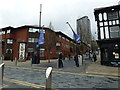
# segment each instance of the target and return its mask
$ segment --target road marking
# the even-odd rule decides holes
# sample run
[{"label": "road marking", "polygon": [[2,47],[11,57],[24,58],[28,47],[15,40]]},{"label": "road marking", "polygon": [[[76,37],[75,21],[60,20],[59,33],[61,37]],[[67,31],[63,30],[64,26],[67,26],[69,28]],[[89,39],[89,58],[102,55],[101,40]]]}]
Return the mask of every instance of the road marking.
[{"label": "road marking", "polygon": [[90,73],[95,74],[100,74],[113,76],[119,76],[119,74],[106,73],[94,72],[85,72],[88,74],[92,74]]},{"label": "road marking", "polygon": [[[75,73],[69,72],[57,71],[52,71],[52,72],[64,74],[69,74],[76,75],[89,76],[100,77],[113,78],[120,78],[120,76],[116,75],[118,76],[116,76],[110,75],[112,76],[102,74],[98,75],[95,75],[91,73],[84,73],[86,74],[82,73]],[[21,67],[14,67],[8,66],[7,67],[16,68],[20,69],[18,68],[23,69],[33,70],[40,71],[45,71],[47,70],[42,70],[29,68]]]},{"label": "road marking", "polygon": [[16,83],[21,85],[28,86],[36,88],[45,88],[45,86],[41,85],[39,85],[35,84],[22,81],[13,79],[5,78],[4,79],[4,80],[9,82]]},{"label": "road marking", "polygon": [[[37,68],[46,69],[49,67],[34,67],[33,65],[33,68]],[[53,70],[60,70],[57,68],[53,68]]]}]

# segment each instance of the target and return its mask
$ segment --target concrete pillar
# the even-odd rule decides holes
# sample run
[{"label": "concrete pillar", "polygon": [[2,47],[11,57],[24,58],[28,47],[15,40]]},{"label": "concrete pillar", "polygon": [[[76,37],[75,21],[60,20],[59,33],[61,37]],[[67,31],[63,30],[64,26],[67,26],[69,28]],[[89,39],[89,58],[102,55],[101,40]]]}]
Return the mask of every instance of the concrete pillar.
[{"label": "concrete pillar", "polygon": [[3,87],[3,81],[4,69],[4,65],[6,64],[3,63],[1,64],[0,65],[0,87]]},{"label": "concrete pillar", "polygon": [[46,71],[46,90],[52,90],[52,67],[48,67]]}]

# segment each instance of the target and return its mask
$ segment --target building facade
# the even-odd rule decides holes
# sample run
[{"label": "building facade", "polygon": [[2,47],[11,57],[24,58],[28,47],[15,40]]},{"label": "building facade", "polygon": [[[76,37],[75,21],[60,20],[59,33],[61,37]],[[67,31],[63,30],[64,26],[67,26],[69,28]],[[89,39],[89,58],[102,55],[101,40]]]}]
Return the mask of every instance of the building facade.
[{"label": "building facade", "polygon": [[81,51],[85,52],[87,49],[87,47],[90,47],[92,39],[91,30],[90,19],[89,21],[88,16],[84,16],[84,17],[77,19],[77,32],[79,36],[80,34],[81,41],[85,44],[81,46],[84,48],[85,49]]},{"label": "building facade", "polygon": [[120,65],[120,5],[113,5],[113,6],[98,8],[94,9],[95,20],[97,23],[98,38],[97,42],[100,48],[101,54],[101,64],[104,65]]},{"label": "building facade", "polygon": [[[30,26],[27,25],[19,27],[15,28],[11,27],[6,27],[1,29],[0,35],[2,38],[2,55],[4,55],[4,59],[10,59],[12,60],[16,58],[20,60],[25,59],[30,59],[32,56],[32,52],[37,48],[36,46],[38,43],[39,33],[41,30],[42,29],[37,26]],[[69,53],[70,55],[74,55],[75,53],[74,48],[75,48],[74,40],[73,40],[69,37],[61,32],[55,32],[52,30],[48,28],[44,27],[44,39],[45,37],[44,43],[42,46],[41,44],[39,50],[40,54],[40,58],[43,59],[59,58],[58,57],[59,53],[62,52],[64,57],[68,57]],[[73,44],[74,46],[72,46]]]}]

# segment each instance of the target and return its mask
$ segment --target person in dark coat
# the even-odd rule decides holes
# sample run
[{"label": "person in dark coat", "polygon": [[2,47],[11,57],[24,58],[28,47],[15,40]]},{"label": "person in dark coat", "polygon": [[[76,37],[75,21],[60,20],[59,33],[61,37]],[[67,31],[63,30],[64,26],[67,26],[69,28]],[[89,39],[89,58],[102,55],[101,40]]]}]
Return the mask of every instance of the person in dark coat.
[{"label": "person in dark coat", "polygon": [[40,63],[40,59],[39,52],[38,54],[36,50],[35,52],[32,52],[32,64],[39,64]]},{"label": "person in dark coat", "polygon": [[79,67],[78,55],[77,54],[74,56],[74,60],[77,68],[78,67]]},{"label": "person in dark coat", "polygon": [[63,57],[61,52],[59,55],[58,64],[59,69],[60,68],[63,67],[63,62],[62,61]]},{"label": "person in dark coat", "polygon": [[93,58],[95,63],[97,59],[96,54],[97,53],[93,53]]}]

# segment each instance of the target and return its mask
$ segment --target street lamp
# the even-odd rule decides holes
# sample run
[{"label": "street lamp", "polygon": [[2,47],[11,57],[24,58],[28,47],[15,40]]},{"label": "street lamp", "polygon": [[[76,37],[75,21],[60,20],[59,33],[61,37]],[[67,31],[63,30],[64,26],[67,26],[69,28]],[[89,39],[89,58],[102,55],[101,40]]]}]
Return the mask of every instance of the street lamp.
[{"label": "street lamp", "polygon": [[[76,53],[78,56],[79,52],[78,54],[79,50],[78,48],[79,46],[77,45],[83,42],[80,40],[77,42],[76,43]],[[80,38],[80,36],[76,34],[75,33],[73,29],[69,23],[70,22],[66,22],[66,24],[68,24],[72,31],[73,31],[75,40],[76,40],[76,39],[75,35],[79,36],[79,40]],[[82,65],[83,63],[83,53],[82,55]]]}]

